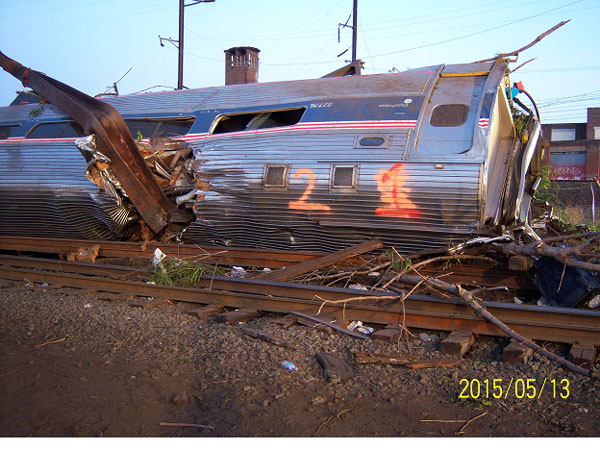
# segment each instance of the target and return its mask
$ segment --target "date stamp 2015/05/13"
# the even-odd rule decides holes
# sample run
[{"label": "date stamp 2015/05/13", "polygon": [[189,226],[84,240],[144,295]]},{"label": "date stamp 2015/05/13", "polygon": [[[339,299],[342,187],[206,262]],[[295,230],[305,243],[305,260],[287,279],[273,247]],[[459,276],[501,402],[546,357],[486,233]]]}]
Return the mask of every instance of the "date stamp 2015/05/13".
[{"label": "date stamp 2015/05/13", "polygon": [[548,395],[555,399],[558,398],[567,399],[570,394],[569,388],[570,384],[568,378],[558,379],[551,379],[545,378],[539,381],[534,378],[516,378],[506,379],[499,378],[478,380],[477,378],[469,379],[464,378],[459,380],[460,392],[458,396],[459,399],[507,399],[509,395],[521,399],[525,398],[530,399],[540,399],[544,392]]}]

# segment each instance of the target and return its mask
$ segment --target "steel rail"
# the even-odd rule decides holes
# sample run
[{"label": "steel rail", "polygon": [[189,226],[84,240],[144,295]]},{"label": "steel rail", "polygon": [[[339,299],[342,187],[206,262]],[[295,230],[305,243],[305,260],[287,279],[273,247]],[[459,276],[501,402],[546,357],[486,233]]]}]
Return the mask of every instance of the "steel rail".
[{"label": "steel rail", "polygon": [[[225,265],[236,265],[246,267],[260,267],[279,268],[304,261],[324,256],[324,253],[301,251],[267,250],[221,247],[202,247],[192,244],[150,243],[110,241],[94,241],[73,239],[16,237],[0,236],[0,250],[57,254],[73,252],[80,248],[88,248],[96,245],[100,245],[99,256],[103,257],[145,259],[153,257],[155,249],[159,248],[168,255],[187,260],[200,260],[207,263]],[[525,272],[519,272],[496,267],[474,264],[455,264],[446,270],[440,265],[425,266],[418,270],[424,275],[433,276],[445,275],[445,281],[487,287],[504,286],[513,289],[536,290]],[[358,257],[345,260],[341,265],[348,263],[359,263],[365,260]]]},{"label": "steel rail", "polygon": [[[293,252],[281,250],[258,250],[245,248],[200,246],[192,244],[116,241],[94,241],[79,239],[43,238],[0,236],[0,250],[57,254],[73,252],[81,248],[88,248],[96,245],[100,245],[99,256],[104,257],[146,259],[151,258],[158,247],[168,255],[187,260],[199,260],[226,265],[254,266],[261,267],[280,268],[290,264],[324,256],[324,253],[301,251]],[[357,257],[349,261],[361,261]]]},{"label": "steel rail", "polygon": [[[404,323],[410,327],[447,331],[468,330],[476,334],[496,336],[503,336],[502,332],[480,317],[460,299],[440,299],[432,297],[412,295],[402,302],[383,292],[335,288],[224,277],[203,277],[198,288],[169,287],[116,279],[114,277],[134,274],[137,269],[115,266],[101,266],[90,264],[47,260],[43,263],[23,257],[1,257],[0,277],[15,280],[27,279],[33,282],[46,283],[142,296],[148,296],[202,304],[216,303],[231,307],[252,308],[270,312],[286,313],[293,310],[315,315],[322,306],[322,313],[328,316],[381,324],[395,324]],[[489,311],[516,331],[532,339],[568,343],[585,343],[600,344],[600,312],[588,310],[481,302]],[[343,303],[324,303],[323,299],[330,301],[338,301],[363,296],[380,297],[377,301],[351,301]],[[49,272],[53,266],[55,270],[69,270],[76,273]],[[37,269],[13,268],[18,265],[37,267]],[[87,272],[96,276],[92,278],[79,274]]]}]

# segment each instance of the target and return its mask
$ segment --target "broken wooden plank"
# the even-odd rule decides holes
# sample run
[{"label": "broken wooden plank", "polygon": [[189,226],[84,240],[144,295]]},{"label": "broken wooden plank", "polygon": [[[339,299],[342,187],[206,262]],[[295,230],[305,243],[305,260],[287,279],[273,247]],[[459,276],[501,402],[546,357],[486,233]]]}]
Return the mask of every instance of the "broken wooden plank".
[{"label": "broken wooden plank", "polygon": [[571,346],[569,356],[571,361],[575,364],[589,364],[589,365],[593,364],[596,358],[596,347],[592,344],[582,344],[576,343]]},{"label": "broken wooden plank", "polygon": [[291,311],[290,314],[307,319],[326,325],[339,331],[345,334],[358,338],[363,339],[367,339],[367,336],[357,333],[348,330],[333,323],[327,321],[320,318],[299,312]]},{"label": "broken wooden plank", "polygon": [[365,352],[356,352],[355,355],[355,359],[358,364],[373,364],[380,363],[384,364],[403,365],[410,361],[403,357],[399,354],[376,354]]},{"label": "broken wooden plank", "polygon": [[218,314],[213,317],[213,320],[220,323],[244,323],[262,316],[258,310],[250,309],[239,309],[237,310]]},{"label": "broken wooden plank", "polygon": [[288,315],[274,319],[274,322],[280,325],[284,328],[286,329],[291,327],[292,326],[297,324],[298,322],[297,318],[293,316],[288,314]]},{"label": "broken wooden plank", "polygon": [[292,349],[296,349],[293,345],[283,339],[273,336],[257,330],[248,328],[244,328],[243,331],[248,336],[268,342],[275,345]]},{"label": "broken wooden plank", "polygon": [[526,363],[533,353],[532,349],[515,340],[511,339],[509,345],[504,348],[502,356],[502,360],[505,362],[514,363]]},{"label": "broken wooden plank", "polygon": [[460,359],[450,358],[438,358],[440,359],[425,360],[408,362],[403,365],[406,367],[412,369],[437,368],[446,368],[459,366],[462,361]]},{"label": "broken wooden plank", "polygon": [[211,317],[226,311],[222,305],[208,305],[186,311],[186,314],[189,314],[195,316],[201,320],[205,320]]},{"label": "broken wooden plank", "polygon": [[285,282],[292,279],[302,274],[323,268],[340,261],[383,247],[382,241],[377,240],[370,240],[316,259],[306,261],[287,267],[281,269],[263,273],[254,278],[259,280]]},{"label": "broken wooden plank", "polygon": [[448,337],[440,342],[440,353],[445,355],[454,356],[460,358],[466,354],[474,342],[474,337],[472,333],[468,331],[453,331]]}]

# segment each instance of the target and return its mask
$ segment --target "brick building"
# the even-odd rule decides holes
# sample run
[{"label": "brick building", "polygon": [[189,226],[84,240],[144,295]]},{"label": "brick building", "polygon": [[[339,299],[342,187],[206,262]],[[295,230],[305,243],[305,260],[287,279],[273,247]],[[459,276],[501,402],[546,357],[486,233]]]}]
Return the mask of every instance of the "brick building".
[{"label": "brick building", "polygon": [[550,151],[544,156],[544,166],[551,165],[551,180],[591,180],[600,175],[600,108],[587,108],[587,123],[563,123],[542,125],[543,136],[549,141]]},{"label": "brick building", "polygon": [[260,50],[253,47],[233,47],[225,51],[225,85],[238,84],[254,83],[258,82],[258,65],[259,61],[258,54]]}]

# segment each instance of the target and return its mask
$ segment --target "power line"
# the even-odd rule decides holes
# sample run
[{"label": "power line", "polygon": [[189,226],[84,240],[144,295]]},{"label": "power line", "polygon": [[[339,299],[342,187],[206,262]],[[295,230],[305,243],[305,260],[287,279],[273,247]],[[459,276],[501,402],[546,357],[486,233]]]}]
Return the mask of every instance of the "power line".
[{"label": "power line", "polygon": [[[80,25],[96,22],[119,19],[122,18],[132,18],[132,14],[124,14],[122,15],[92,19],[84,21],[76,22],[65,24],[61,24],[49,27],[41,28],[30,30],[24,30],[8,33],[0,34],[3,36],[7,36],[30,33],[32,32],[45,31],[54,29]],[[169,10],[169,11],[173,9],[171,7],[159,9],[140,12],[133,15],[137,16],[152,14]]]},{"label": "power line", "polygon": [[507,24],[494,27],[478,32],[460,36],[441,41],[436,42],[415,47],[373,56],[374,57],[378,57],[401,53],[414,50],[433,46],[474,36],[498,29],[540,16],[556,10],[564,8],[583,1],[584,0],[577,0],[577,1],[555,8],[530,16],[510,22]]}]

